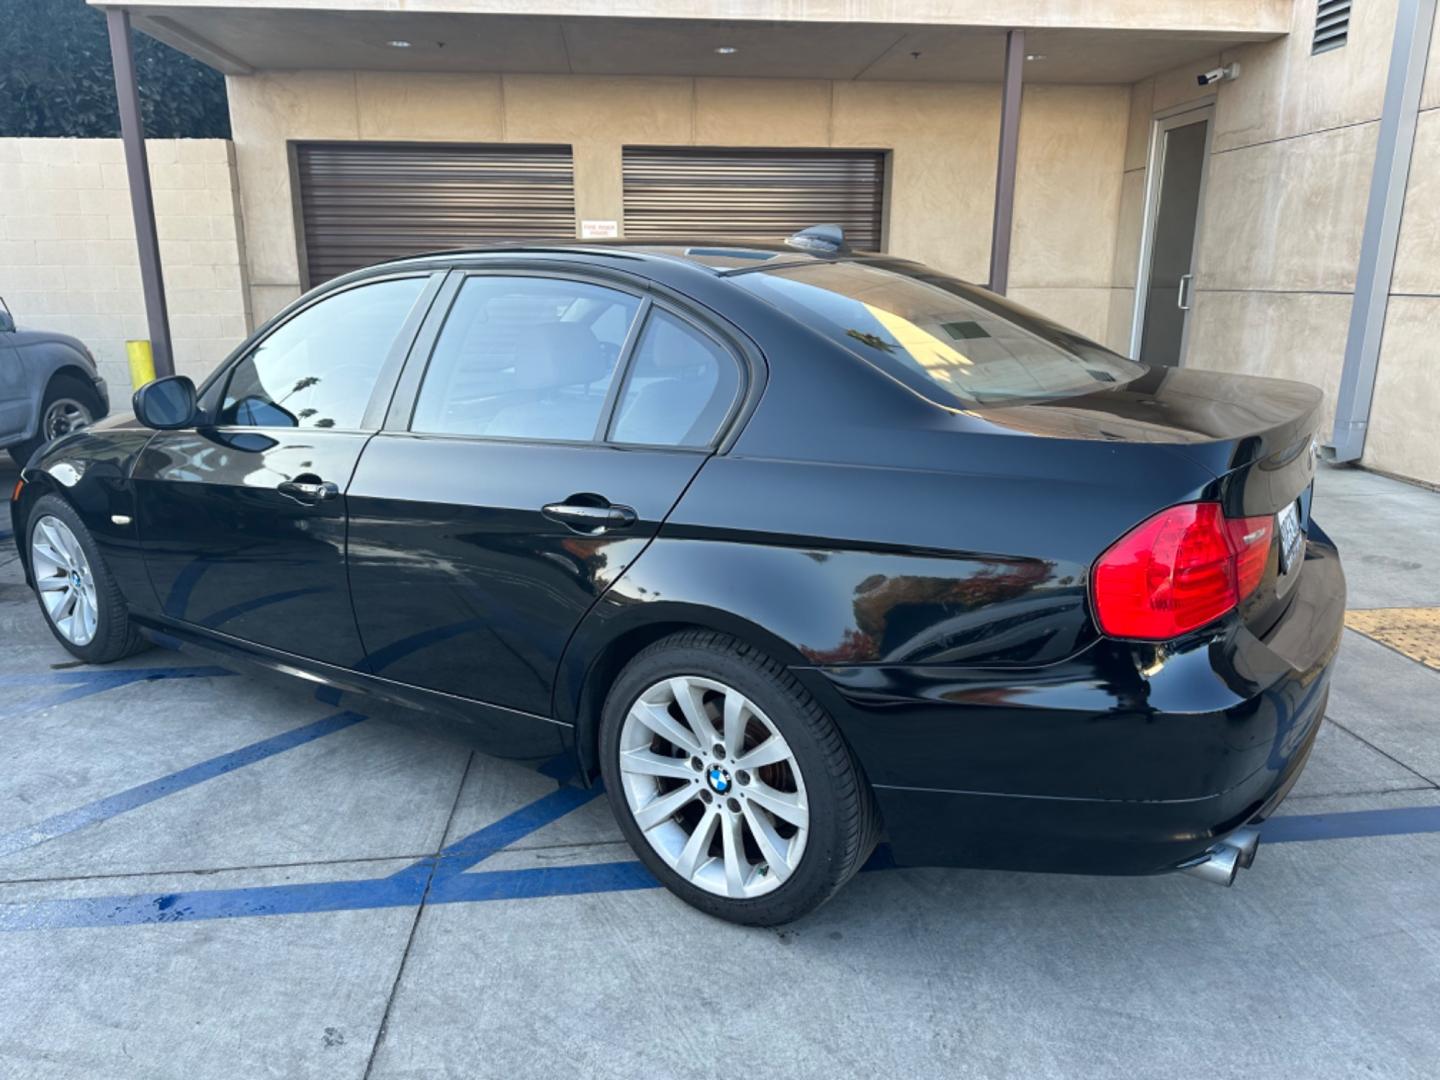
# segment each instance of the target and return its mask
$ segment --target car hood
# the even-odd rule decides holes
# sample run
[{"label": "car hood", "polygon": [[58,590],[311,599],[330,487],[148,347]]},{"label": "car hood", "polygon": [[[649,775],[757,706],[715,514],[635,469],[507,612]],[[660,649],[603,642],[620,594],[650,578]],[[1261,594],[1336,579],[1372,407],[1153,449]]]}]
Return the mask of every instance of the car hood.
[{"label": "car hood", "polygon": [[87,430],[95,432],[135,431],[150,431],[138,419],[127,413],[123,413],[109,416],[91,425]]},{"label": "car hood", "polygon": [[81,341],[73,336],[56,331],[18,327],[4,341],[16,347],[53,343],[65,344],[78,351],[88,359],[90,352]]},{"label": "car hood", "polygon": [[1073,397],[966,410],[970,416],[1015,433],[1052,438],[1169,444],[1218,474],[1274,455],[1292,452],[1298,443],[1310,439],[1317,426],[1323,397],[1318,389],[1305,383],[1218,372],[1167,367],[1148,367],[1140,377],[1123,385]]}]

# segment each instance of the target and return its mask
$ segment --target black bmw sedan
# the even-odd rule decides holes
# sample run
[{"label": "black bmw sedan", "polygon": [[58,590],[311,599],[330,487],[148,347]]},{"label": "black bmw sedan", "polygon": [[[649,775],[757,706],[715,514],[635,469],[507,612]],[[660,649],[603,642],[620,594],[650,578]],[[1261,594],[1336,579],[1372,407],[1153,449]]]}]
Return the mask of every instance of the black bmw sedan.
[{"label": "black bmw sedan", "polygon": [[499,756],[572,761],[575,783],[603,783],[624,834],[655,876],[694,907],[740,923],[778,924],[812,910],[853,875],[884,836],[894,862],[1114,874],[1184,870],[1227,884],[1254,856],[1261,823],[1296,781],[1320,725],[1342,624],[1344,580],[1335,547],[1309,515],[1321,394],[1304,384],[1136,364],[995,295],[910,262],[821,249],[615,245],[501,249],[415,258],[353,273],[310,292],[259,330],[197,389],[184,376],[156,381],[135,395],[136,420],[111,421],[55,441],[26,467],[10,501],[23,566],[54,636],[82,661],[112,662],[155,640],[212,654],[228,665],[298,676],[362,698],[361,711],[438,725]]}]

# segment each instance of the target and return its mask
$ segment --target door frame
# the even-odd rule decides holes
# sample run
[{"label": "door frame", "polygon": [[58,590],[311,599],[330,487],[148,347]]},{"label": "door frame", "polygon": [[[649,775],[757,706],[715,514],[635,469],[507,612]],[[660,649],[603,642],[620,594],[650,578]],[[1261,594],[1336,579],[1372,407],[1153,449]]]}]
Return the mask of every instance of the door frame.
[{"label": "door frame", "polygon": [[[1129,346],[1129,356],[1138,360],[1144,331],[1143,322],[1150,275],[1150,259],[1159,208],[1160,188],[1164,164],[1164,134],[1172,129],[1185,126],[1203,118],[1207,123],[1195,223],[1196,242],[1192,248],[1190,267],[1192,282],[1199,251],[1199,239],[1205,208],[1209,168],[1215,125],[1215,94],[1156,112],[1152,120],[1147,156],[1146,195],[1144,202]],[[1185,366],[1192,320],[1188,315],[1184,322],[1177,366]]]}]

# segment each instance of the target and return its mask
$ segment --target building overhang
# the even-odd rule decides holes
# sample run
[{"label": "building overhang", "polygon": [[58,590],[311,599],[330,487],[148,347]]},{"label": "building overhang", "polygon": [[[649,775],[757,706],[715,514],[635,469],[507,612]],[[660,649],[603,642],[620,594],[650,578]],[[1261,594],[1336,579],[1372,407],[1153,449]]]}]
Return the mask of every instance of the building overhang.
[{"label": "building overhang", "polygon": [[1026,83],[1130,83],[1246,42],[1272,39],[1289,31],[1292,0],[1086,0],[1031,0],[1023,5],[1010,0],[816,0],[799,5],[783,0],[757,0],[740,11],[727,0],[434,0],[155,0],[126,6],[90,0],[100,6],[128,8],[137,28],[230,75],[272,70],[366,70],[970,82],[998,82],[1002,77],[1004,32],[1013,28],[1026,31]]}]

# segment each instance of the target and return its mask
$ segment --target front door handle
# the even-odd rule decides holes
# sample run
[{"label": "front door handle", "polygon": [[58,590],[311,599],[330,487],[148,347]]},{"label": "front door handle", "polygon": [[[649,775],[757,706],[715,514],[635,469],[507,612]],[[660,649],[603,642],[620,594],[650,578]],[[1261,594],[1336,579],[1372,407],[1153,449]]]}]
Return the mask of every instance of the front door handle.
[{"label": "front door handle", "polygon": [[1177,308],[1186,311],[1190,310],[1190,291],[1193,278],[1193,274],[1188,273],[1181,276],[1177,293]]},{"label": "front door handle", "polygon": [[565,502],[547,504],[541,508],[543,515],[577,532],[589,535],[595,535],[614,528],[623,528],[634,524],[637,519],[636,513],[631,507],[610,503],[602,497],[587,494],[570,496]]},{"label": "front door handle", "polygon": [[335,483],[321,480],[316,476],[306,474],[281,483],[276,488],[279,493],[305,505],[313,505],[338,498],[340,491]]}]

